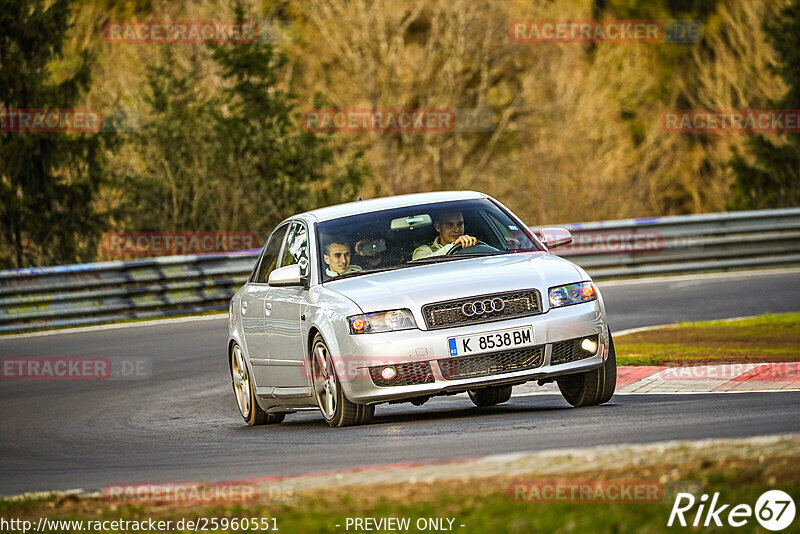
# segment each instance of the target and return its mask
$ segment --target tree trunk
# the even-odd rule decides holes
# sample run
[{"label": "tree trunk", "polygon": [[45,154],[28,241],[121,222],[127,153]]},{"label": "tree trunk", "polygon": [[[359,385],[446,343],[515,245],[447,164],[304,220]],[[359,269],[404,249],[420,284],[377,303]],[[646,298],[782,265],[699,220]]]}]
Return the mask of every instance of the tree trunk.
[{"label": "tree trunk", "polygon": [[16,255],[16,260],[17,268],[20,269],[24,267],[23,260],[23,251],[21,237],[21,230],[18,222],[13,224],[14,242],[14,247]]}]

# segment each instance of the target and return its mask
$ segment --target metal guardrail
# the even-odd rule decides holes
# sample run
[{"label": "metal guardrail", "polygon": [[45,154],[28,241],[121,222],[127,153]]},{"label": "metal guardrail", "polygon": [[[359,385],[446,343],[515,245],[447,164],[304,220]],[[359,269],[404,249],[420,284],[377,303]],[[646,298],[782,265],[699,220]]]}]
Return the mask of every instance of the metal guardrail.
[{"label": "metal guardrail", "polygon": [[[775,266],[800,265],[800,208],[731,212],[683,216],[672,216],[559,225],[573,232],[573,246],[553,251],[582,266],[595,279],[604,279],[717,271]],[[631,239],[626,247],[624,241],[628,236],[638,236],[638,240]]]},{"label": "metal guardrail", "polygon": [[[260,251],[252,250],[226,254],[164,257],[142,260],[118,261],[0,271],[0,333],[105,323],[129,319],[162,317],[225,310],[231,296],[248,276]],[[750,211],[554,225],[568,228],[574,235],[574,244],[554,251],[585,268],[595,280],[779,266],[800,265],[800,208]]]}]

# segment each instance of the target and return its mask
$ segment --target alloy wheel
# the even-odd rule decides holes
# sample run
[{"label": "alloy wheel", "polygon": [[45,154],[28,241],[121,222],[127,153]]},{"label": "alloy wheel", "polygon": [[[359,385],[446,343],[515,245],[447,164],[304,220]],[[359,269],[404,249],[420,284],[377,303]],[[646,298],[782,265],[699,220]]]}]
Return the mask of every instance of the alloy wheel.
[{"label": "alloy wheel", "polygon": [[241,414],[245,419],[249,418],[251,409],[250,388],[250,379],[246,364],[241,350],[239,346],[235,345],[233,349],[231,370],[233,383],[233,387],[236,398]]},{"label": "alloy wheel", "polygon": [[335,375],[331,358],[326,346],[319,342],[314,349],[314,386],[319,407],[326,420],[330,420],[335,418],[338,389]]}]

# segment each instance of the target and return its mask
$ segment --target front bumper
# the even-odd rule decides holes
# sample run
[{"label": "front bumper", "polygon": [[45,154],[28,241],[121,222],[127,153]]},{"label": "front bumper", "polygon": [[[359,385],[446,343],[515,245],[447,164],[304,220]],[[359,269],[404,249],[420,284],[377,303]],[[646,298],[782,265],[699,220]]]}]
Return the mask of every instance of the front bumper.
[{"label": "front bumper", "polygon": [[[359,403],[374,403],[458,392],[490,385],[517,384],[532,380],[547,379],[563,375],[592,370],[602,365],[608,355],[608,331],[599,300],[593,302],[553,309],[544,314],[516,319],[431,331],[414,330],[377,334],[348,335],[349,346],[342,346],[341,361],[337,363],[337,369],[344,392],[351,401]],[[438,361],[450,359],[447,338],[526,326],[533,326],[534,345],[544,348],[542,365],[535,368],[466,378],[445,379]],[[429,362],[433,378],[431,382],[393,386],[377,386],[370,375],[369,367],[402,364],[411,362]],[[598,348],[595,355],[574,362],[551,365],[552,347],[554,343],[594,335],[598,335]]]}]

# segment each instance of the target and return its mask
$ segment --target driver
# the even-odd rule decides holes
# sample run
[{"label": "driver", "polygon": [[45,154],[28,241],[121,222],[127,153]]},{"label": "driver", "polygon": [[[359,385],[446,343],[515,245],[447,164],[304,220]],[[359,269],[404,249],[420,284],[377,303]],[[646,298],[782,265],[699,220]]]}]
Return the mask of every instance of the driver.
[{"label": "driver", "polygon": [[434,220],[434,227],[439,234],[431,244],[418,246],[412,254],[412,260],[433,256],[446,255],[453,247],[457,243],[466,248],[477,244],[477,238],[464,234],[465,228],[463,216],[459,210],[454,212],[443,212],[437,215]]},{"label": "driver", "polygon": [[324,248],[324,253],[323,258],[328,267],[325,273],[330,277],[334,277],[344,274],[363,270],[358,265],[350,265],[350,260],[351,256],[350,247],[344,238],[334,237],[328,240]]}]

